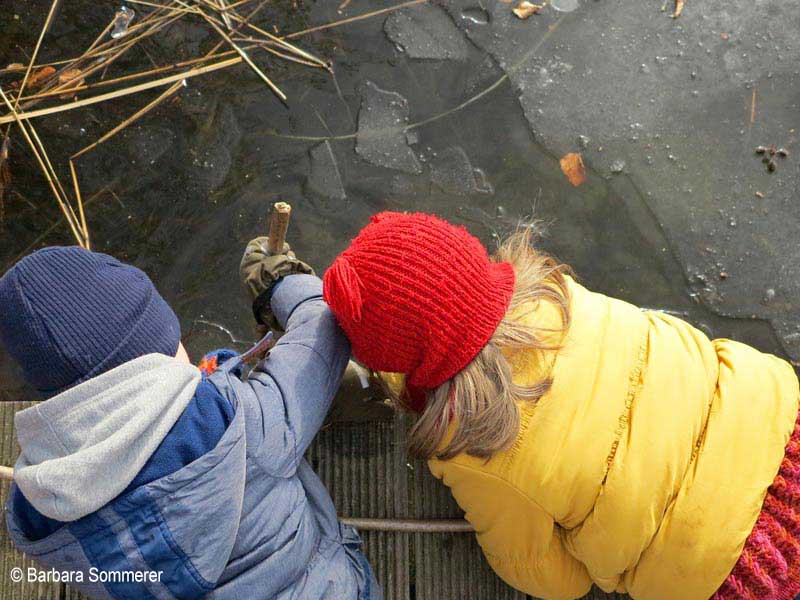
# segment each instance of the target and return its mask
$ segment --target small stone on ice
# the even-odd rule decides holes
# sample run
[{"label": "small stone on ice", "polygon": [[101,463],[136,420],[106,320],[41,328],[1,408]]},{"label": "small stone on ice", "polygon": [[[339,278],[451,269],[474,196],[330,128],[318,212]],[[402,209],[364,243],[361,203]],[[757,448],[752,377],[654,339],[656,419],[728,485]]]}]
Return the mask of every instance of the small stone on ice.
[{"label": "small stone on ice", "polygon": [[624,160],[618,159],[612,163],[611,168],[611,172],[617,174],[622,173],[625,168],[626,164]]},{"label": "small stone on ice", "polygon": [[590,142],[590,138],[584,135],[579,135],[578,138],[578,142],[580,147],[584,149],[587,148]]}]

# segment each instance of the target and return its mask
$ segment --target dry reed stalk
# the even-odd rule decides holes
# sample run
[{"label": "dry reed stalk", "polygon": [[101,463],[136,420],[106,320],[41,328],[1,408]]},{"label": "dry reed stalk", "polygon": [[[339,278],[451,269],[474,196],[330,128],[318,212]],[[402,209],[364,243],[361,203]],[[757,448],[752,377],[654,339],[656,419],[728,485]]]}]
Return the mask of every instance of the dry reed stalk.
[{"label": "dry reed stalk", "polygon": [[224,40],[228,42],[231,46],[251,68],[283,102],[287,101],[286,95],[262,72],[245,51],[240,48],[202,9],[196,8],[197,12],[207,21]]},{"label": "dry reed stalk", "polygon": [[[94,58],[108,54],[114,51],[113,46],[119,43],[115,38],[98,45],[98,41],[106,34],[102,33],[92,46],[81,55],[76,57],[34,65],[34,68],[40,69],[47,66],[55,66],[68,65],[82,59]],[[153,15],[160,11],[155,11],[148,14],[138,23],[130,28],[128,32],[129,35],[139,29],[147,26]],[[0,74],[4,74],[15,71],[12,69],[4,68],[0,70]],[[107,27],[106,32],[113,26],[113,20]],[[165,19],[169,18],[169,14],[161,18]]]},{"label": "dry reed stalk", "polygon": [[[55,74],[50,83],[44,86],[41,94],[54,92],[60,95],[66,93],[69,89],[70,84],[85,78],[102,68],[106,68],[138,43],[138,41],[155,33],[181,16],[157,20],[152,28],[135,38],[124,41],[121,46],[112,48],[115,52],[111,57],[96,64],[84,70],[75,67],[77,62],[89,58],[89,54],[79,58],[61,69]],[[63,74],[71,69],[77,70],[78,74],[65,81],[58,83],[58,75]],[[23,107],[28,113],[31,107],[37,104],[37,100],[24,102]],[[117,44],[117,40],[112,41]]]},{"label": "dry reed stalk", "polygon": [[[277,36],[282,40],[295,39],[311,33],[363,20],[426,2],[428,0],[412,0],[393,6],[333,22],[311,28],[290,33],[284,36]],[[65,59],[35,65],[36,69],[48,66],[58,66],[71,63],[83,57],[73,57],[75,58]],[[220,58],[234,54],[236,52],[232,50],[214,54],[208,58]],[[228,9],[231,9],[239,5],[254,1],[255,0],[241,0],[235,4],[229,5]],[[11,73],[17,71],[14,69],[0,68],[0,75]],[[97,55],[90,54],[85,57],[90,58]],[[197,63],[205,59],[194,59]],[[107,54],[110,52],[107,50],[101,54]]]},{"label": "dry reed stalk", "polygon": [[240,0],[231,4],[227,5],[223,10],[226,11],[230,11],[235,9],[242,5],[246,4],[253,1],[254,0]]},{"label": "dry reed stalk", "polygon": [[231,19],[231,15],[225,11],[226,5],[227,7],[225,0],[217,0],[217,4],[216,9],[220,14],[225,24],[229,31],[233,29],[233,27]]},{"label": "dry reed stalk", "polygon": [[0,88],[0,96],[11,112],[30,147],[41,168],[59,206],[75,238],[79,245],[84,246],[84,241],[72,219],[71,210],[68,210],[64,200],[60,197],[58,188],[56,186],[49,171],[38,150],[36,145],[29,134],[21,115],[17,112],[4,92]]},{"label": "dry reed stalk", "polygon": [[[301,56],[307,60],[317,63],[324,68],[327,68],[327,63],[321,59],[293,45],[281,38],[276,36],[265,30],[252,24],[243,22],[247,27],[263,35],[275,43],[300,56]],[[242,21],[238,15],[234,15],[235,20]]]},{"label": "dry reed stalk", "polygon": [[[119,83],[166,72],[203,62],[236,54],[233,50],[179,62],[119,77],[73,87],[68,89],[57,91],[52,91],[25,96],[22,101],[44,98],[63,94],[83,91],[100,87],[105,87]],[[245,49],[255,48],[258,45],[254,44]]]},{"label": "dry reed stalk", "polygon": [[46,91],[60,91],[61,93],[74,81],[84,79],[102,68],[105,69],[138,43],[142,38],[156,33],[168,25],[181,18],[178,15],[156,25],[136,39],[124,42],[121,48],[109,58],[90,68],[80,73],[72,78],[59,84],[56,87]]},{"label": "dry reed stalk", "polygon": [[[63,214],[59,219],[54,222],[38,236],[24,249],[14,258],[8,263],[8,266],[13,265],[26,255],[28,254],[30,250],[36,246],[59,226],[64,219]],[[95,193],[83,203],[84,207],[88,209],[96,199],[107,192],[113,194],[108,184]]]},{"label": "dry reed stalk", "polygon": [[86,249],[90,250],[91,248],[89,233],[85,216],[84,207],[73,159],[69,159],[69,164],[80,215],[81,223],[86,244]]},{"label": "dry reed stalk", "polygon": [[329,66],[315,62],[311,62],[286,54],[285,54],[273,48],[274,44],[260,40],[256,40],[252,38],[232,38],[234,41],[251,43],[251,47],[256,47],[281,58],[288,61],[314,68],[319,68],[329,70]]},{"label": "dry reed stalk", "polygon": [[[229,56],[236,54],[236,50],[231,50],[218,53],[214,52],[224,44],[224,42],[218,42],[206,56],[176,63],[162,67],[107,80],[66,89],[52,90],[35,94],[21,98],[24,101],[34,100],[49,97],[55,95],[59,95],[101,87],[151,75],[184,67],[214,59]],[[245,24],[250,19],[268,3],[268,0],[263,0],[245,19],[242,24]],[[245,49],[249,49],[261,47],[255,44],[246,47]],[[232,64],[238,64],[242,60],[239,58]],[[72,59],[68,62],[73,62],[79,59]]]},{"label": "dry reed stalk", "polygon": [[68,200],[68,196],[51,162],[44,146],[36,130],[31,123],[27,123],[27,128],[38,148],[40,154],[43,160],[59,190],[61,195],[70,211],[74,221],[77,223],[77,216]]},{"label": "dry reed stalk", "polygon": [[183,81],[178,81],[153,100],[106,133],[97,140],[71,156],[70,161],[75,160],[87,152],[103,143],[143,116],[181,88],[183,85]]},{"label": "dry reed stalk", "polygon": [[128,2],[134,4],[141,5],[163,9],[167,9],[176,12],[190,13],[194,12],[193,10],[184,8],[176,7],[172,7],[142,0],[125,0]]},{"label": "dry reed stalk", "polygon": [[[52,19],[60,1],[61,0],[53,0],[44,24],[41,31],[34,50],[19,89],[17,97],[21,96],[24,90],[31,72],[34,65],[43,40],[50,26]],[[18,107],[18,103],[15,99],[14,108]]]},{"label": "dry reed stalk", "polygon": [[[184,72],[132,86],[104,94],[51,107],[25,112],[18,115],[19,120],[26,120],[58,113],[110,100],[175,82],[183,79],[187,79],[234,65],[242,62],[242,57],[235,57],[230,59],[195,68]],[[17,120],[14,114],[0,116],[0,124],[10,123]]]},{"label": "dry reed stalk", "polygon": [[82,58],[94,50],[95,48],[101,41],[111,30],[114,24],[113,18],[109,23],[97,37],[93,43],[89,46],[79,58]]},{"label": "dry reed stalk", "polygon": [[[251,14],[246,20],[234,12],[233,17],[240,25],[237,30],[244,26],[263,35],[275,44],[283,47],[287,50],[309,61],[316,63],[323,68],[328,68],[327,63],[321,59],[293,45],[263,29],[248,22],[252,16]],[[211,0],[199,0],[211,7],[215,6]],[[264,41],[253,40],[263,47]]]}]

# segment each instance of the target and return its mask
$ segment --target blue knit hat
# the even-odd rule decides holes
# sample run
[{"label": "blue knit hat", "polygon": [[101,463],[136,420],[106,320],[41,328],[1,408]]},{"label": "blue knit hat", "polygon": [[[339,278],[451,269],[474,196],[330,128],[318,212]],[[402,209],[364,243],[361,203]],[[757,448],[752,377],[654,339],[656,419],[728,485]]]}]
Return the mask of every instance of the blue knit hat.
[{"label": "blue knit hat", "polygon": [[149,353],[176,354],[180,338],[180,327],[176,315],[159,294],[146,273],[109,256],[75,246],[44,248],[22,259],[0,278],[0,337],[5,348],[20,364],[28,381],[47,398],[128,361]]}]

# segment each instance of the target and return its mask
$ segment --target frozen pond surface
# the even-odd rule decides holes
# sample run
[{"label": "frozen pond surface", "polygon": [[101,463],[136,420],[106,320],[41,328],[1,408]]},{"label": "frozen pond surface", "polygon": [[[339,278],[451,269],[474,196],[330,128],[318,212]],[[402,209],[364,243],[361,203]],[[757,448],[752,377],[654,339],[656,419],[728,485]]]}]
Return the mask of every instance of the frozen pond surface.
[{"label": "frozen pond surface", "polygon": [[[712,335],[739,338],[768,350],[800,359],[800,265],[797,130],[800,126],[800,12],[789,3],[765,0],[735,6],[721,0],[689,1],[679,20],[661,11],[661,0],[561,0],[523,22],[501,1],[454,0],[414,6],[302,38],[303,46],[333,61],[333,75],[263,58],[260,62],[290,98],[286,109],[247,68],[241,66],[190,80],[185,91],[78,162],[80,172],[94,246],[145,267],[179,315],[194,358],[211,346],[252,339],[251,316],[237,283],[237,264],[246,240],[265,231],[267,207],[280,198],[295,206],[290,241],[302,257],[323,270],[374,212],[385,209],[431,211],[467,226],[491,246],[521,218],[533,214],[547,226],[541,245],[572,265],[588,286],[635,302],[685,315]],[[71,241],[43,180],[19,139],[12,148],[13,187],[5,196],[0,234],[1,269],[29,247]],[[35,123],[66,180],[66,158],[147,102],[147,94],[40,119]],[[66,3],[45,43],[44,58],[62,58],[89,44],[119,7]],[[50,2],[13,0],[0,17],[3,62],[26,62]],[[120,68],[164,63],[205,52],[215,39],[201,24],[179,24],[155,38]],[[287,32],[390,6],[388,2],[354,0],[339,12],[337,1],[274,9]],[[568,152],[581,152],[589,175],[583,186],[570,186],[557,160]],[[788,148],[789,156],[770,174],[753,148],[773,144]],[[1,354],[2,398],[21,399],[26,392]]]}]

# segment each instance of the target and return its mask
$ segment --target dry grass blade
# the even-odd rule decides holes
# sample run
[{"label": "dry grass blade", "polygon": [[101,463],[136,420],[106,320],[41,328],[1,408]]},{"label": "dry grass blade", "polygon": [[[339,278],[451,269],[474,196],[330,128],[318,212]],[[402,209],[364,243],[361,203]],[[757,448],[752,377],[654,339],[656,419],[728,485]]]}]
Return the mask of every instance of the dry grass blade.
[{"label": "dry grass blade", "polygon": [[287,102],[287,97],[261,70],[252,60],[247,53],[238,46],[203,10],[197,8],[197,11],[215,30],[224,40],[228,42],[231,46],[251,68],[270,88],[283,102]]},{"label": "dry grass blade", "polygon": [[254,1],[252,0],[240,0],[238,1],[228,5],[221,10],[227,11],[230,11],[250,2]]},{"label": "dry grass blade", "polygon": [[[106,87],[120,83],[179,69],[200,63],[209,61],[234,55],[235,51],[232,50],[175,63],[156,68],[129,74],[115,78],[99,81],[94,83],[77,86],[62,90],[55,91],[51,91],[25,96],[22,101],[44,98],[69,93],[74,93],[100,87]],[[250,45],[246,49],[254,48],[257,45]]]},{"label": "dry grass blade", "polygon": [[274,44],[270,42],[262,40],[258,40],[251,38],[233,38],[234,41],[243,42],[251,44],[249,47],[256,47],[285,60],[313,68],[330,70],[328,65],[312,62],[279,51],[274,48]]},{"label": "dry grass blade", "polygon": [[[284,36],[279,36],[280,41],[299,38],[308,34],[356,22],[405,8],[425,3],[429,0],[411,0],[393,6],[321,25],[291,33]],[[102,45],[94,49],[97,53],[90,53],[77,57],[44,63],[34,66],[40,68],[46,66],[58,66],[72,63],[81,58],[92,58],[109,54],[108,48],[103,49]],[[236,53],[232,50],[219,53],[210,53],[209,58],[221,58]],[[247,3],[255,0],[242,0],[228,6],[228,10]],[[0,68],[0,75],[12,73],[18,68]],[[205,59],[194,59],[198,62]],[[129,34],[135,29],[130,28]]]},{"label": "dry grass blade", "polygon": [[181,18],[179,15],[156,24],[138,37],[134,39],[125,41],[120,49],[109,57],[89,69],[81,71],[79,75],[60,84],[53,89],[53,91],[62,91],[68,87],[70,83],[80,78],[85,78],[101,69],[106,69],[129,50],[137,45],[140,40],[156,33],[165,27]]},{"label": "dry grass blade", "polygon": [[118,98],[193,77],[241,63],[243,58],[235,57],[230,59],[214,63],[155,80],[92,97],[64,104],[22,113],[16,117],[12,114],[0,116],[0,124],[15,122],[17,118],[25,120],[58,113]]},{"label": "dry grass blade", "polygon": [[268,31],[255,25],[248,23],[243,19],[237,15],[233,15],[233,18],[250,29],[263,35],[276,44],[283,47],[287,50],[309,61],[316,63],[323,68],[327,68],[327,63],[321,59],[291,44],[283,39],[272,34]]},{"label": "dry grass blade", "polygon": [[171,86],[156,98],[102,136],[96,141],[74,154],[69,161],[75,160],[87,152],[103,143],[146,114],[180,89],[183,85],[183,81],[179,81]]},{"label": "dry grass blade", "polygon": [[216,9],[220,14],[228,30],[233,30],[233,25],[231,19],[231,15],[236,13],[230,13],[230,14],[226,11],[227,5],[225,0],[217,0],[217,4]]},{"label": "dry grass blade", "polygon": [[[0,117],[0,125],[8,124],[3,149],[7,148],[8,132],[15,122],[18,126],[38,163],[69,227],[78,244],[90,248],[90,237],[75,162],[81,156],[102,144],[146,114],[178,91],[187,79],[245,62],[284,103],[288,98],[255,63],[247,52],[252,48],[263,50],[283,59],[310,67],[331,69],[329,63],[292,44],[287,40],[421,4],[428,0],[411,0],[389,7],[281,36],[250,23],[251,19],[271,0],[263,0],[243,18],[235,9],[256,0],[126,0],[131,4],[153,8],[141,10],[141,17],[123,32],[123,38],[109,35],[115,25],[116,19],[107,24],[94,41],[78,57],[37,65],[36,61],[45,37],[50,29],[61,0],[53,0],[27,68],[22,64],[0,69],[0,74],[25,71],[18,90],[11,98],[0,87],[0,96],[10,112]],[[168,85],[168,89],[96,140],[73,155],[68,161],[77,207],[77,215],[67,192],[64,188],[31,119],[75,109]],[[222,39],[204,56],[159,67],[151,58],[154,68],[104,81],[106,69],[140,42],[188,15],[194,14],[203,19]],[[35,110],[29,108],[43,99],[124,82],[170,72],[169,75],[96,96]],[[6,155],[0,156],[0,188],[4,188],[3,168],[7,170]],[[87,83],[86,78],[102,70],[101,81]],[[218,50],[227,43],[232,49],[223,53]],[[238,33],[243,27],[249,30],[250,37]],[[200,64],[187,70],[175,71]]]},{"label": "dry grass blade", "polygon": [[77,217],[68,200],[68,196],[51,162],[44,146],[35,129],[31,123],[27,123],[28,130],[35,143],[36,143],[40,154],[56,185],[61,195],[60,198],[63,199],[71,214],[73,221],[77,223]]},{"label": "dry grass blade", "polygon": [[54,181],[52,176],[45,163],[36,145],[28,132],[21,115],[17,112],[4,92],[0,88],[0,97],[11,112],[30,147],[41,168],[58,204],[62,211],[78,244],[85,247],[85,241],[79,232],[75,221],[73,221],[74,211],[67,207],[65,200],[59,194],[59,190]]},{"label": "dry grass blade", "polygon": [[[29,77],[34,65],[43,40],[50,26],[52,19],[60,1],[61,0],[53,0],[49,11],[39,36],[24,77],[20,86],[17,98],[23,93]],[[15,101],[14,108],[18,107],[17,101]]]},{"label": "dry grass blade", "polygon": [[[50,84],[44,86],[42,93],[56,92],[60,95],[68,92],[71,87],[76,87],[75,83],[80,83],[80,79],[84,79],[101,69],[106,69],[129,50],[135,46],[140,40],[153,34],[181,17],[179,15],[160,19],[153,19],[149,28],[141,34],[133,38],[126,38],[121,46],[117,40],[112,40],[113,45],[102,51],[104,55],[110,52],[111,56],[104,59],[95,61],[94,65],[85,67],[81,70],[79,61],[94,58],[89,54],[79,58],[62,68],[59,74],[63,74],[68,71],[73,71],[73,76],[64,81],[59,82],[57,77],[53,78]],[[39,102],[31,99],[23,104],[26,113],[31,113],[30,108]],[[96,50],[100,51],[109,42],[100,45]]]},{"label": "dry grass blade", "polygon": [[161,9],[165,9],[174,12],[192,13],[195,12],[191,9],[165,5],[159,4],[153,2],[149,2],[144,0],[125,0],[130,3],[134,4],[152,7]]},{"label": "dry grass blade", "polygon": [[89,234],[85,216],[84,207],[74,164],[72,159],[69,159],[69,165],[79,210],[80,218],[87,249],[91,249]]}]

